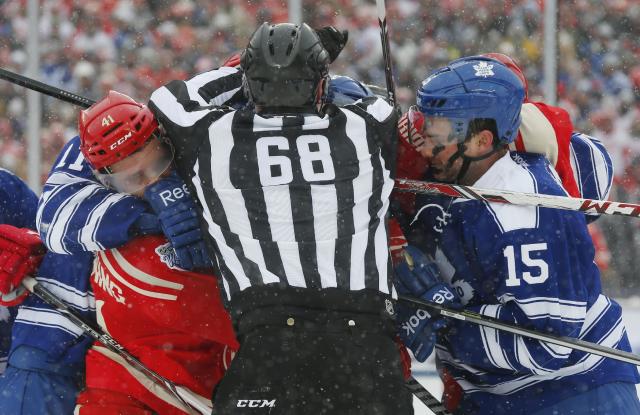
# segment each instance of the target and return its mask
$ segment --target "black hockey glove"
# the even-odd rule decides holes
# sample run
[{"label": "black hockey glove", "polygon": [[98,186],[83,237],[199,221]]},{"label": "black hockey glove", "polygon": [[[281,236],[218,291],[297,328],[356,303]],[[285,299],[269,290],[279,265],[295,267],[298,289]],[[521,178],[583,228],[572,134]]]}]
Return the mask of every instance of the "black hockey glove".
[{"label": "black hockey glove", "polygon": [[331,63],[335,60],[343,49],[347,42],[348,38],[348,30],[338,31],[334,26],[327,26],[316,30],[316,32],[323,46],[329,54]]}]

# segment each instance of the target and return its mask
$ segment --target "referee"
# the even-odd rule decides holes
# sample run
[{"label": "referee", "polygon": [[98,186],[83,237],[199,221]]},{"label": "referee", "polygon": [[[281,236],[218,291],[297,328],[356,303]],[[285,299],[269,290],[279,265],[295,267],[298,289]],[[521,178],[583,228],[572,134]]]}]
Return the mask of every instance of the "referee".
[{"label": "referee", "polygon": [[[391,176],[397,117],[395,109],[381,98],[373,97],[340,108],[324,102],[329,80],[327,68],[345,44],[347,35],[326,27],[316,32],[307,25],[264,23],[254,34],[241,56],[241,69],[221,68],[184,81],[174,81],[154,91],[149,104],[174,146],[176,166],[198,202],[203,227],[207,230],[209,248],[214,252],[240,344],[239,352],[213,396],[216,414],[412,414],[412,399],[404,386],[398,349],[393,339],[396,331],[391,303],[391,265],[388,255],[386,216],[393,183]],[[218,106],[241,101],[244,94],[252,105],[238,109]]]}]

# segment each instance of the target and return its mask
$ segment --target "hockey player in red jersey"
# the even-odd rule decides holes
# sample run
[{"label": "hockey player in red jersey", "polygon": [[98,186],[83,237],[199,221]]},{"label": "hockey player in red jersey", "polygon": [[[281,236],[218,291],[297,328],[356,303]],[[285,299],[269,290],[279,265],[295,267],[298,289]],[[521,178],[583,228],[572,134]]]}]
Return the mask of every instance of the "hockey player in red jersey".
[{"label": "hockey player in red jersey", "polygon": [[[223,306],[215,276],[208,272],[208,259],[204,250],[194,205],[184,183],[177,175],[169,173],[173,158],[173,149],[164,139],[155,119],[146,107],[127,96],[111,91],[107,97],[81,113],[79,119],[80,149],[95,178],[110,189],[139,197],[146,209],[138,218],[133,234],[139,236],[122,246],[97,252],[91,277],[91,283],[95,295],[97,323],[146,366],[174,383],[190,389],[205,406],[211,406],[209,399],[238,346],[229,317]],[[129,365],[117,354],[96,342],[86,356],[86,389],[78,396],[76,414],[102,415],[183,414],[192,412],[182,401]],[[166,236],[158,236],[159,228]]]},{"label": "hockey player in red jersey", "polygon": [[[144,236],[131,241],[123,247],[98,253],[91,276],[91,283],[95,294],[97,321],[103,328],[148,367],[177,384],[187,387],[201,397],[203,401],[208,401],[214,387],[223,375],[237,346],[230,320],[222,304],[214,276],[186,271],[177,266],[175,252],[165,238],[160,236]],[[97,342],[88,352],[86,362],[87,368],[86,389],[78,398],[77,414],[109,415],[185,414],[184,407],[175,397],[126,364],[122,358]]]}]

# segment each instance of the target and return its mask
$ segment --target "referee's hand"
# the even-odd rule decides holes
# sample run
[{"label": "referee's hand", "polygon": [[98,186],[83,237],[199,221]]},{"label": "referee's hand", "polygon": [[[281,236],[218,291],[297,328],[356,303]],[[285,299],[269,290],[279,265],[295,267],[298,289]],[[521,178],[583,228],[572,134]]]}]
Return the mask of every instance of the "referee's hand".
[{"label": "referee's hand", "polygon": [[330,62],[333,62],[339,55],[347,43],[348,37],[348,30],[338,31],[334,26],[327,26],[319,29],[315,30],[319,38],[322,45],[329,54]]}]

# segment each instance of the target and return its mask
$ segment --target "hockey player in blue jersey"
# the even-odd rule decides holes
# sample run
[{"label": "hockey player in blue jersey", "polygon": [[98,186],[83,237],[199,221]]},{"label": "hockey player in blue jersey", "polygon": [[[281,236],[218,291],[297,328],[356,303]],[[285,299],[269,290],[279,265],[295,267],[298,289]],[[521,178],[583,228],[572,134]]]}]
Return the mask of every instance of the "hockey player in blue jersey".
[{"label": "hockey player in blue jersey", "polygon": [[[48,414],[52,415],[72,413],[75,403],[76,395],[82,386],[84,367],[84,355],[91,342],[90,338],[84,335],[82,330],[69,321],[64,315],[54,310],[36,296],[30,295],[18,308],[17,314],[12,330],[12,338],[7,370],[0,379],[0,413],[15,414]],[[94,319],[95,303],[89,285],[89,275],[93,261],[93,253],[77,253],[72,256],[47,252],[37,272],[37,280],[88,320]]]},{"label": "hockey player in blue jersey", "polygon": [[[85,281],[90,269],[90,261],[75,257],[71,262],[67,256],[48,254],[42,259],[45,250],[34,230],[37,204],[37,197],[21,180],[8,171],[0,170],[0,224],[0,270],[0,303],[2,356],[0,362],[3,371],[8,359],[8,365],[0,380],[0,414],[48,414],[71,413],[82,371],[80,367],[74,364],[74,350],[83,349],[81,331],[34,297],[25,298],[27,293],[20,285],[22,278],[40,269],[41,280],[67,301],[73,308],[79,308],[86,313],[93,306],[89,297],[77,298],[69,289],[65,282],[73,279],[79,273],[83,273]],[[75,360],[81,364],[84,351]],[[55,286],[51,286],[52,278],[56,278]]]},{"label": "hockey player in blue jersey", "polygon": [[[429,255],[429,259],[410,247],[414,267],[398,266],[397,290],[430,300],[440,277],[444,288],[455,291],[464,307],[479,313],[552,334],[573,337],[630,352],[619,304],[601,294],[599,271],[593,262],[594,250],[583,213],[541,208],[441,198],[418,198],[417,210],[408,239]],[[428,356],[437,335],[436,353],[438,369],[445,383],[445,403],[455,414],[623,414],[640,413],[640,407],[634,385],[639,381],[637,369],[632,365],[457,321],[429,320],[422,314],[403,308],[402,312],[423,316],[419,324],[401,332],[404,341],[421,360]],[[436,180],[486,188],[566,196],[566,192],[548,161],[541,155],[518,153],[512,159],[506,147],[514,138],[520,123],[520,110],[524,94],[522,83],[500,62],[484,57],[470,57],[456,61],[428,76],[418,91],[417,106],[411,109],[419,112],[426,118],[421,134],[426,138],[420,153],[430,162],[429,175]],[[428,264],[432,259],[438,271]]]},{"label": "hockey player in blue jersey", "polygon": [[10,224],[16,227],[34,229],[37,204],[37,196],[19,177],[7,170],[0,168],[0,223],[5,224]]}]

